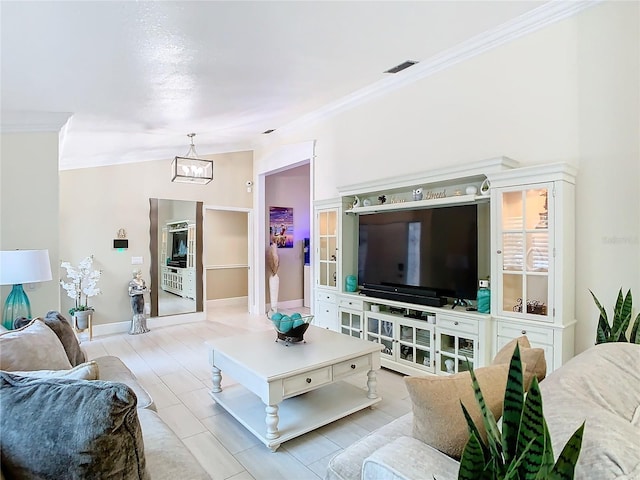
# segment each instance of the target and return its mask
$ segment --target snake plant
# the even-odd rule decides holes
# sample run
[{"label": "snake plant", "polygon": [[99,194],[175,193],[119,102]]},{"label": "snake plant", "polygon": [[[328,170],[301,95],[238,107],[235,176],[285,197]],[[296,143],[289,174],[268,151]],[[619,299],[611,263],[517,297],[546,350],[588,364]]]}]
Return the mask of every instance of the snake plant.
[{"label": "snake plant", "polygon": [[567,442],[555,463],[550,436],[543,413],[541,392],[535,376],[527,393],[524,392],[523,375],[519,346],[516,347],[510,364],[503,407],[503,420],[501,432],[491,411],[487,406],[472,368],[470,370],[475,396],[482,414],[483,424],[487,434],[487,443],[483,441],[478,429],[471,418],[466,408],[462,405],[463,412],[467,420],[470,437],[463,451],[458,476],[458,480],[496,480],[503,479],[526,480],[558,480],[573,479],[575,467],[580,452],[584,427],[584,423],[578,428]]},{"label": "snake plant", "polygon": [[590,292],[600,312],[596,335],[596,344],[611,342],[627,342],[640,344],[640,312],[635,319],[631,331],[629,340],[625,335],[631,321],[632,313],[632,295],[630,289],[624,297],[620,288],[613,313],[613,324],[610,325],[606,312],[592,291]]}]

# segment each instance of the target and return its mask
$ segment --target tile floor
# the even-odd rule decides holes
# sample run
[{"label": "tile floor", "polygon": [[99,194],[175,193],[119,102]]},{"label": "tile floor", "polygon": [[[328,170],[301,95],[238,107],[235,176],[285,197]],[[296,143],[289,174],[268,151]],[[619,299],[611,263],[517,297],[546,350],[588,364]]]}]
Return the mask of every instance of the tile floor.
[{"label": "tile floor", "polygon": [[[209,394],[211,383],[206,339],[272,328],[265,316],[255,316],[240,312],[238,308],[219,308],[208,312],[208,321],[153,329],[147,334],[133,336],[122,334],[98,337],[82,344],[91,359],[101,355],[115,355],[121,358],[135,374],[154,399],[159,414],[184,442],[214,480],[244,480],[313,479],[324,478],[327,462],[337,453],[371,431],[410,411],[411,405],[402,375],[384,369],[378,372],[378,392],[384,399],[372,409],[366,409],[283,444],[274,454],[213,401]],[[358,385],[365,382],[358,378]]]}]

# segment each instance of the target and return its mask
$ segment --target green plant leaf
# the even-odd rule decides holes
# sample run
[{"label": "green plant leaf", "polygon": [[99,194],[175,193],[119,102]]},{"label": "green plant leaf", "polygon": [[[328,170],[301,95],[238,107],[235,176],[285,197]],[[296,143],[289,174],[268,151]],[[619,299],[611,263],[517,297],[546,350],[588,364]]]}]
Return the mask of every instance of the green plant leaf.
[{"label": "green plant leaf", "polygon": [[458,480],[477,480],[479,477],[479,472],[485,472],[485,462],[484,447],[480,438],[475,432],[472,432],[468,441],[464,448],[460,461],[460,465],[458,475]]},{"label": "green plant leaf", "polygon": [[537,377],[534,376],[526,397],[522,414],[517,449],[517,456],[520,456],[528,446],[529,451],[527,457],[527,462],[522,464],[521,478],[536,478],[529,476],[532,472],[536,474],[543,462],[545,442],[545,428],[541,393],[538,384]]},{"label": "green plant leaf", "polygon": [[487,440],[489,448],[495,458],[502,458],[502,443],[500,440],[500,432],[497,426],[497,423],[493,414],[487,406],[483,396],[478,382],[471,364],[467,360],[467,364],[472,382],[472,386],[476,400],[481,412],[484,426],[487,433]]},{"label": "green plant leaf", "polygon": [[632,327],[632,328],[629,340],[631,343],[640,344],[640,313],[639,313],[636,318]]},{"label": "green plant leaf", "polygon": [[585,424],[584,422],[574,433],[566,443],[555,464],[552,470],[546,478],[550,480],[572,480],[574,477],[576,464],[580,453],[583,436]]},{"label": "green plant leaf", "polygon": [[516,455],[517,440],[519,431],[524,401],[524,390],[522,366],[519,345],[516,341],[516,347],[512,356],[510,363],[503,405],[502,432],[502,446],[504,454],[505,463],[509,464]]},{"label": "green plant leaf", "polygon": [[470,438],[475,435],[479,442],[482,449],[485,460],[488,461],[491,457],[491,453],[487,445],[482,441],[482,437],[478,429],[463,403],[460,400],[460,404],[463,411],[463,414],[467,422]]},{"label": "green plant leaf", "polygon": [[608,342],[611,335],[611,327],[610,327],[606,311],[602,306],[598,300],[593,292],[589,290],[600,313],[597,330],[596,337],[596,344]]},{"label": "green plant leaf", "polygon": [[533,440],[524,448],[524,450],[517,455],[509,465],[505,473],[505,478],[521,479],[520,473],[521,467],[528,460],[528,456],[532,446]]},{"label": "green plant leaf", "polygon": [[613,327],[612,326],[610,341],[615,342],[627,342],[626,332],[628,328],[631,318],[631,311],[624,317],[617,317]]},{"label": "green plant leaf", "polygon": [[620,288],[614,309],[614,313],[613,322],[611,328],[611,341],[617,342],[622,341],[627,342],[626,333],[631,317],[631,309],[632,299],[630,289],[623,298],[622,288]]}]

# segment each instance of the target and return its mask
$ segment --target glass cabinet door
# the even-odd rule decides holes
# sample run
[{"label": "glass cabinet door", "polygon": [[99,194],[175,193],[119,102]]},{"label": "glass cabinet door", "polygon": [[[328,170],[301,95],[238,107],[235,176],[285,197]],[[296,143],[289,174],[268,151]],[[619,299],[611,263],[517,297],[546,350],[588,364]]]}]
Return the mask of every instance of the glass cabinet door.
[{"label": "glass cabinet door", "polygon": [[366,313],[366,335],[365,339],[385,346],[381,352],[382,357],[392,358],[394,355],[395,344],[394,337],[394,322],[389,320],[385,320],[383,316],[379,316],[371,313]]},{"label": "glass cabinet door", "polygon": [[318,244],[319,248],[318,255],[319,260],[318,269],[319,267],[318,277],[320,286],[337,287],[337,271],[338,251],[337,244],[338,240],[337,223],[337,209],[327,210],[319,211],[318,216]]},{"label": "glass cabinet door", "polygon": [[535,316],[535,318],[546,320],[549,314],[551,253],[552,249],[549,227],[550,195],[550,185],[542,184],[523,189],[502,191],[499,195],[500,223],[498,239],[500,243],[498,252],[501,263],[499,283],[497,290],[499,297],[499,307],[504,314],[519,316]]},{"label": "glass cabinet door", "polygon": [[476,364],[477,336],[465,334],[461,336],[455,332],[442,331],[437,334],[438,346],[437,344],[438,361],[435,372],[453,374],[469,370],[469,364],[475,368]]},{"label": "glass cabinet door", "polygon": [[405,321],[398,321],[399,335],[399,361],[407,362],[413,366],[419,366],[429,371],[433,372],[434,360],[434,348],[432,339],[433,331],[427,324]]},{"label": "glass cabinet door", "polygon": [[339,309],[340,323],[340,328],[341,333],[355,337],[362,338],[363,329],[362,324],[362,313],[354,311]]}]

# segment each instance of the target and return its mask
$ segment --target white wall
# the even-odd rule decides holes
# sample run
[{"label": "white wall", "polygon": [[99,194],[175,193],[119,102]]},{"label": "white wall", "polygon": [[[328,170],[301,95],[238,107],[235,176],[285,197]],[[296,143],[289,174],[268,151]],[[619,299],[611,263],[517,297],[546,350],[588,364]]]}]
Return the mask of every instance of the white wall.
[{"label": "white wall", "polygon": [[640,307],[640,204],[639,103],[638,98],[640,45],[639,38],[639,6],[637,2],[605,2],[568,19],[531,34],[370,102],[300,130],[282,134],[277,129],[255,155],[257,166],[277,145],[315,140],[315,200],[336,197],[338,186],[465,163],[503,155],[516,159],[523,165],[566,161],[579,167],[576,207],[576,317],[576,352],[582,351],[594,343],[598,313],[587,291],[592,288],[607,305],[611,305],[620,286],[636,292],[636,312]]},{"label": "white wall", "polygon": [[[1,137],[0,164],[0,250],[27,249],[49,249],[53,281],[23,286],[30,301],[33,316],[44,316],[48,310],[59,310],[60,306],[59,298],[58,269],[59,260],[58,251],[60,229],[58,222],[59,203],[58,198],[58,131],[46,133],[3,133]],[[0,300],[3,306],[11,287],[2,287]]]},{"label": "white wall", "polygon": [[[75,264],[87,255],[94,254],[95,258],[94,267],[104,270],[99,285],[104,293],[93,298],[91,303],[95,306],[94,325],[130,321],[131,315],[127,286],[132,271],[131,256],[139,256],[143,258],[142,272],[149,283],[150,256],[149,215],[149,198],[201,201],[206,205],[252,208],[252,195],[246,191],[246,181],[252,178],[253,160],[251,151],[208,156],[214,160],[214,180],[207,185],[180,184],[171,182],[170,169],[171,160],[156,161],[65,171],[60,172],[60,259],[68,260]],[[128,233],[129,249],[123,252],[112,249],[112,242],[120,228],[124,228]],[[62,302],[65,309],[69,308],[71,300],[63,295]]]}]

